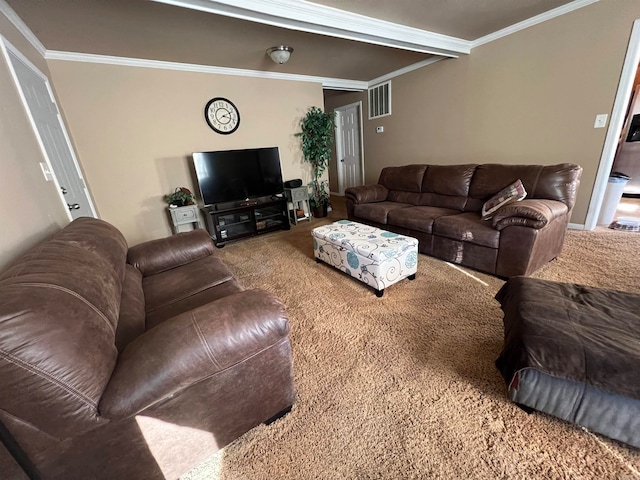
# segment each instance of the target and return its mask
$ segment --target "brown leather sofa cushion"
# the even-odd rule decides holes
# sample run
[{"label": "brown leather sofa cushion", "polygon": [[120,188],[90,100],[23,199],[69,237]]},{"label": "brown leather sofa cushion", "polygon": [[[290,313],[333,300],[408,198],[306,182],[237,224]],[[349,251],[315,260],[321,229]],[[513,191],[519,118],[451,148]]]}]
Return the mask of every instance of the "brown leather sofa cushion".
[{"label": "brown leather sofa cushion", "polygon": [[539,165],[513,165],[491,164],[478,165],[470,185],[469,196],[474,199],[483,201],[483,203],[505,187],[520,179],[529,198],[536,198],[535,190],[543,167]]},{"label": "brown leather sofa cushion", "polygon": [[123,281],[125,273],[125,262],[128,246],[124,237],[120,231],[112,225],[103,220],[86,217],[82,217],[73,221],[55,235],[53,239],[69,243],[86,250],[93,252],[99,257],[105,260],[117,273],[117,278]]},{"label": "brown leather sofa cushion", "polygon": [[361,204],[355,205],[354,212],[356,216],[366,220],[380,224],[386,224],[389,212],[396,209],[400,209],[415,206],[411,204],[401,203],[387,201],[383,202]]},{"label": "brown leather sofa cushion", "polygon": [[421,193],[423,178],[428,166],[426,165],[408,165],[397,167],[385,167],[381,172],[378,184],[382,185],[389,190],[394,190],[404,192],[408,192]]},{"label": "brown leather sofa cushion", "polygon": [[552,220],[568,213],[568,207],[563,203],[559,201],[547,200],[526,199],[522,201],[504,206],[498,210],[493,218],[492,223],[493,227],[499,230],[512,225],[519,225],[538,229],[542,228]]},{"label": "brown leather sofa cushion", "polygon": [[213,254],[215,249],[212,239],[205,230],[198,229],[193,231],[181,233],[168,237],[150,241],[131,247],[128,252],[127,259],[128,263],[139,269],[144,276],[153,275],[194,261]]},{"label": "brown leather sofa cushion", "polygon": [[469,199],[465,211],[480,211],[483,203],[502,188],[520,179],[527,193],[527,199],[545,199],[561,201],[567,205],[570,210],[573,206],[582,169],[570,164],[563,164],[546,166],[538,165],[518,165],[484,164],[478,166],[473,176],[469,191]]},{"label": "brown leather sofa cushion", "polygon": [[416,192],[412,192],[396,191],[393,190],[389,192],[387,199],[388,201],[393,202],[414,205],[418,205],[420,201],[421,194]]},{"label": "brown leather sofa cushion", "polygon": [[[116,369],[100,404],[101,412],[108,418],[120,418],[132,415],[158,401],[176,394],[182,390],[251,357],[285,339],[290,331],[284,306],[273,294],[259,290],[247,290],[223,298],[215,302],[182,314],[148,331],[129,345],[120,358]],[[150,358],[156,359],[149,363]]]},{"label": "brown leather sofa cushion", "polygon": [[484,221],[479,217],[477,213],[467,212],[454,215],[438,217],[434,222],[433,233],[437,235],[459,241],[462,241],[497,249],[500,243],[500,232],[494,229],[489,222]]},{"label": "brown leather sofa cushion", "polygon": [[466,165],[452,165],[448,166],[434,165],[430,165],[424,176],[422,186],[422,193],[418,204],[453,209],[462,211],[466,204],[469,191],[470,183],[477,165],[473,164]]},{"label": "brown leather sofa cushion", "polygon": [[[100,422],[97,405],[116,363],[115,331],[119,315],[122,285],[120,275],[125,269],[126,244],[119,233],[113,232],[107,223],[93,219],[90,226],[82,219],[69,228],[84,230],[75,237],[66,230],[27,252],[2,277],[0,285],[0,356],[4,361],[0,363],[0,404],[5,411],[55,436],[69,436],[97,426]],[[118,257],[123,266],[117,267],[112,264]],[[91,241],[91,231],[95,242]]]},{"label": "brown leather sofa cushion", "polygon": [[368,203],[379,202],[387,200],[389,191],[385,186],[378,184],[373,185],[368,185],[364,186],[350,187],[346,193],[345,191],[345,196],[349,196],[353,197],[356,203]]},{"label": "brown leather sofa cushion", "polygon": [[209,287],[201,290],[194,288],[192,294],[173,301],[151,312],[147,313],[146,318],[146,326],[147,330],[153,328],[161,323],[174,317],[182,313],[199,307],[215,301],[219,299],[239,292],[244,290],[236,280],[232,279]]},{"label": "brown leather sofa cushion", "polygon": [[116,345],[120,353],[127,344],[145,331],[145,309],[144,294],[142,288],[142,275],[139,270],[128,264],[127,263],[125,278],[123,284],[120,311],[116,332]]},{"label": "brown leather sofa cushion", "polygon": [[147,314],[171,304],[196,294],[199,292],[232,280],[233,276],[227,267],[218,257],[210,255],[202,258],[198,261],[179,266],[171,270],[143,277],[142,283],[145,296]]},{"label": "brown leather sofa cushion", "polygon": [[574,206],[578,188],[579,188],[582,168],[578,168],[574,165],[565,163],[559,165],[542,167],[534,192],[530,192],[529,198],[541,198],[559,201],[563,203],[571,210]]},{"label": "brown leather sofa cushion", "polygon": [[455,215],[461,213],[457,210],[427,206],[417,206],[392,210],[388,214],[388,223],[391,225],[405,228],[430,234],[433,233],[433,223],[437,218],[448,215]]}]

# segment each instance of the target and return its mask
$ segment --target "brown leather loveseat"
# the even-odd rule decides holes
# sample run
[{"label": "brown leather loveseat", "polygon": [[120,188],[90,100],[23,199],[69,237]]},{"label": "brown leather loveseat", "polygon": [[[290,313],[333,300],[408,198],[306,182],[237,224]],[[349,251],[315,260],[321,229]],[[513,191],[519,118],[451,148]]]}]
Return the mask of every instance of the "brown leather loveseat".
[{"label": "brown leather loveseat", "polygon": [[[378,184],[350,188],[345,191],[348,219],[417,238],[421,253],[502,277],[529,275],[546,263],[560,254],[583,168],[573,164],[545,165],[468,164],[464,165],[412,165],[384,168],[381,172]],[[524,200],[506,205],[497,210],[490,220],[483,220],[480,213],[486,201],[519,179],[528,194]]]},{"label": "brown leather loveseat", "polygon": [[82,218],[74,221],[48,240],[28,251],[0,276],[0,423],[3,442],[32,476],[50,479],[155,479],[174,478],[252,428],[288,410],[295,398],[288,322],[284,306],[275,296],[263,290],[243,290],[216,254],[214,245],[204,229],[128,247],[120,231],[100,219]]}]

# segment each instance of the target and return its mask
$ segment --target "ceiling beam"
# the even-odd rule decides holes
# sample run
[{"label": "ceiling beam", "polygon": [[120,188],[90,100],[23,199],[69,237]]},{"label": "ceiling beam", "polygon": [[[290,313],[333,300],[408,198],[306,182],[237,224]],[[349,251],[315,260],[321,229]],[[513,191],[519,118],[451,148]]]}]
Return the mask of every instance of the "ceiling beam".
[{"label": "ceiling beam", "polygon": [[278,27],[300,31],[424,53],[449,57],[457,57],[461,54],[469,54],[472,42],[369,17],[301,0],[151,0],[156,2],[265,24]]}]

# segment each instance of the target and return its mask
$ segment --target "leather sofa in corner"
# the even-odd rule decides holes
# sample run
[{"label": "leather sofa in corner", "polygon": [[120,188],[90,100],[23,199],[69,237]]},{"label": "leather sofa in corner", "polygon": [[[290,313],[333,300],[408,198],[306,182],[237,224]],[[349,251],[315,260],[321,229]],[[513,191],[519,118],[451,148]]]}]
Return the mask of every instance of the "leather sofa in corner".
[{"label": "leather sofa in corner", "polygon": [[[348,188],[345,193],[348,219],[417,238],[421,253],[504,278],[520,275],[529,275],[560,254],[583,169],[579,166],[565,163],[556,165],[509,165],[495,164],[433,165],[422,164],[383,168],[377,184]],[[528,194],[524,200],[501,207],[490,220],[482,220],[481,213],[483,203],[519,178]]]},{"label": "leather sofa in corner", "polygon": [[224,263],[216,255],[212,240],[203,229],[137,245],[129,249],[121,233],[105,221],[82,217],[22,256],[0,278],[0,438],[31,478],[59,479],[176,478],[255,426],[289,410],[295,399],[288,321],[284,305],[274,295],[262,290],[243,290]]}]

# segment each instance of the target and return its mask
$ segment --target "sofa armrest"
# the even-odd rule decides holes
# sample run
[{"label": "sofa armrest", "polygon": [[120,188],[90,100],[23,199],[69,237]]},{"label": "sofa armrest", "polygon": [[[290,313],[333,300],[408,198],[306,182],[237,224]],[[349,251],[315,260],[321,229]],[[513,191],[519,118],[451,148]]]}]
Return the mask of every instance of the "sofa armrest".
[{"label": "sofa armrest", "polygon": [[524,226],[536,229],[540,229],[556,218],[567,215],[568,211],[568,207],[563,203],[559,201],[542,199],[526,199],[521,201],[508,204],[499,209],[495,214],[492,220],[492,224],[495,229],[500,230],[512,225]]},{"label": "sofa armrest", "polygon": [[215,249],[212,239],[206,231],[201,229],[197,229],[189,232],[180,233],[164,238],[145,242],[130,248],[127,255],[127,262],[142,272],[143,276],[149,276],[187,264],[214,253]]},{"label": "sofa armrest", "polygon": [[100,413],[104,418],[117,419],[131,416],[153,404],[179,394],[183,390],[194,384],[207,379],[281,342],[288,337],[289,326],[284,305],[276,296],[263,290],[255,289],[237,293],[177,316],[149,330],[127,346],[119,358],[113,374],[102,396],[99,406]]},{"label": "sofa armrest", "polygon": [[379,184],[367,185],[348,188],[345,192],[346,198],[356,204],[361,204],[385,201],[387,198],[389,190],[384,186]]}]

